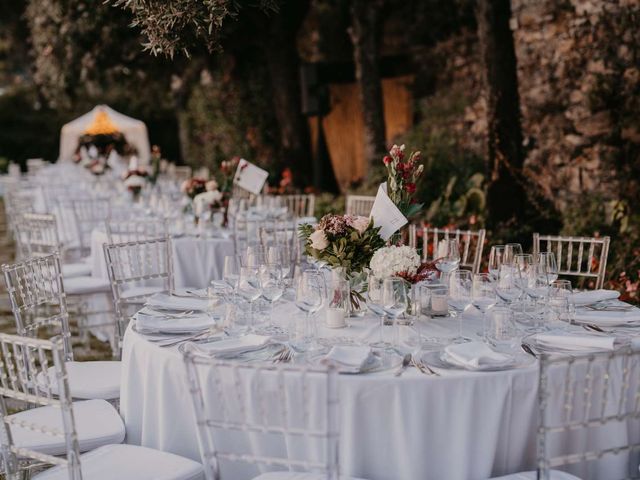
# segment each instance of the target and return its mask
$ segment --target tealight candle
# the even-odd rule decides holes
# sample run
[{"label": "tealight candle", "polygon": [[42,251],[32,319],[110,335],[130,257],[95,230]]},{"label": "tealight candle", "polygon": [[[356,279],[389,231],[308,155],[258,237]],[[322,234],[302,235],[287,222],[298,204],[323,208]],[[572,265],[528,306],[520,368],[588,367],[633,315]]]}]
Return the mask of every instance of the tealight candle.
[{"label": "tealight candle", "polygon": [[326,308],[326,325],[330,328],[341,328],[346,326],[345,318],[346,314],[345,310],[341,308]]},{"label": "tealight candle", "polygon": [[433,314],[440,315],[446,314],[448,310],[448,301],[447,294],[443,294],[432,292],[431,299],[431,309]]}]

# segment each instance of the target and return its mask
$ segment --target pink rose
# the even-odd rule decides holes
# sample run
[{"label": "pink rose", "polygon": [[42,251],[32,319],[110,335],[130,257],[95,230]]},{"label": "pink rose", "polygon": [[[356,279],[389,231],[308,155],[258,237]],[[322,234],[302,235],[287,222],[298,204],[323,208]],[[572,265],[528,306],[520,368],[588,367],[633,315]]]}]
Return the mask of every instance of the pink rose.
[{"label": "pink rose", "polygon": [[205,189],[208,191],[214,191],[218,189],[218,183],[215,181],[217,180],[209,180],[205,185]]},{"label": "pink rose", "polygon": [[370,221],[369,217],[359,216],[350,216],[347,220],[348,225],[356,230],[361,234],[368,228]]},{"label": "pink rose", "polygon": [[327,237],[324,231],[320,229],[313,231],[313,233],[308,237],[311,242],[311,248],[318,250],[324,250],[329,244]]}]

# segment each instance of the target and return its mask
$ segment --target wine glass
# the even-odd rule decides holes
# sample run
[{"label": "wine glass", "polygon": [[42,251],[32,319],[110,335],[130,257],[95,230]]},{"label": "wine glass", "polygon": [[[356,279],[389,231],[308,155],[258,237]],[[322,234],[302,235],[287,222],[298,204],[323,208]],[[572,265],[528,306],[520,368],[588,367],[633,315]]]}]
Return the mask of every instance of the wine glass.
[{"label": "wine glass", "polygon": [[442,275],[442,283],[446,284],[448,280],[450,273],[456,270],[460,263],[460,255],[459,244],[456,239],[444,239],[439,242],[437,252],[437,257],[435,261],[435,265]]},{"label": "wine glass", "polygon": [[397,346],[397,318],[406,311],[408,304],[408,297],[406,283],[404,279],[398,277],[384,278],[382,289],[382,306],[386,315],[390,316],[394,330],[392,345]]},{"label": "wine glass", "polygon": [[254,245],[248,245],[246,248],[243,266],[251,267],[255,267],[265,263],[265,253],[263,247],[259,243]]},{"label": "wine glass", "polygon": [[263,298],[269,302],[269,321],[267,326],[263,330],[267,333],[283,333],[282,329],[276,326],[273,322],[273,306],[282,296],[284,292],[284,284],[282,272],[282,268],[277,264],[272,264],[268,263],[261,268],[258,273],[261,292]]},{"label": "wine glass", "polygon": [[249,303],[249,323],[250,327],[253,327],[254,318],[253,311],[253,303],[262,296],[259,272],[261,268],[249,267],[244,266],[240,270],[240,274],[238,282],[238,294]]},{"label": "wine glass", "polygon": [[471,271],[459,270],[452,273],[449,280],[449,296],[448,303],[453,309],[458,319],[458,336],[453,339],[453,343],[461,343],[470,341],[462,336],[462,321],[461,316],[468,308],[472,303],[472,285],[473,283]]},{"label": "wine glass", "polygon": [[515,268],[507,264],[503,263],[499,269],[499,274],[496,286],[496,293],[503,302],[510,304],[517,300],[521,295],[521,290],[519,287]]},{"label": "wine glass", "polygon": [[473,274],[472,285],[472,305],[484,314],[497,303],[497,298],[494,283],[490,274],[484,273]]},{"label": "wine glass", "polygon": [[305,322],[302,335],[301,344],[296,345],[296,349],[309,351],[321,348],[317,341],[317,324],[311,317],[321,309],[327,297],[327,291],[325,279],[322,273],[312,270],[306,270],[301,273],[296,288],[296,293],[295,302],[296,306],[306,314]]},{"label": "wine glass", "polygon": [[541,252],[536,255],[536,263],[544,267],[547,276],[547,280],[548,284],[551,284],[558,279],[558,267],[555,256],[554,252]]},{"label": "wine glass", "polygon": [[239,257],[234,255],[229,255],[224,257],[223,272],[223,280],[235,291],[237,290],[239,275],[240,277],[240,266],[241,262]]},{"label": "wine glass", "polygon": [[509,243],[505,245],[503,260],[503,263],[510,265],[514,262],[516,256],[524,253],[521,244],[517,243]]},{"label": "wine glass", "polygon": [[291,259],[288,253],[288,248],[284,246],[275,245],[271,245],[267,247],[265,261],[269,264],[276,264],[280,266],[282,271],[282,278],[285,279],[289,278],[291,271]]},{"label": "wine glass", "polygon": [[490,273],[494,280],[497,280],[498,278],[500,266],[502,265],[504,257],[505,247],[504,245],[496,245],[491,247],[489,259],[488,269]]},{"label": "wine glass", "polygon": [[368,309],[380,318],[379,339],[378,341],[371,344],[372,347],[386,348],[392,345],[384,340],[384,329],[386,318],[386,313],[383,307],[383,290],[384,278],[371,274],[368,278],[368,284],[366,302]]}]

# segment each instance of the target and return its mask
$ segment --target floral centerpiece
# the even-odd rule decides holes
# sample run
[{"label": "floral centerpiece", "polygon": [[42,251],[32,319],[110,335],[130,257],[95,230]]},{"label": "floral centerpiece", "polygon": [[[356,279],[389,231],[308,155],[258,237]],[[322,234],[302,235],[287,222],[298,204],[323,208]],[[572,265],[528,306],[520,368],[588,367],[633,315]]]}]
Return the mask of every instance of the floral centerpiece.
[{"label": "floral centerpiece", "polygon": [[418,182],[424,171],[424,165],[419,163],[421,154],[419,151],[412,152],[405,162],[405,145],[393,145],[388,155],[383,158],[383,162],[387,170],[387,193],[389,197],[408,220],[422,210],[423,204],[418,203],[415,197]]},{"label": "floral centerpiece", "polygon": [[328,214],[323,217],[315,227],[309,224],[304,224],[299,227],[300,236],[305,240],[305,252],[312,257],[327,264],[333,268],[341,268],[350,282],[351,288],[351,300],[352,310],[359,311],[363,300],[362,294],[365,289],[366,270],[375,252],[386,244],[379,234],[379,228],[374,226],[372,220],[366,217],[358,216]]},{"label": "floral centerpiece", "polygon": [[98,158],[93,160],[89,163],[84,166],[91,173],[96,176],[101,176],[110,168],[106,161],[102,156]]},{"label": "floral centerpiece", "polygon": [[134,200],[137,200],[139,197],[143,187],[147,184],[148,180],[148,174],[146,170],[140,169],[129,169],[123,176],[124,184],[128,191],[130,191],[132,195]]},{"label": "floral centerpiece", "polygon": [[207,180],[197,177],[193,177],[186,180],[181,184],[180,191],[192,200],[199,194],[206,192],[206,186]]},{"label": "floral centerpiece", "polygon": [[215,180],[211,180],[205,183],[205,191],[196,195],[193,199],[194,214],[198,217],[200,217],[208,213],[211,217],[215,212],[224,208],[224,195],[218,188],[218,184]]},{"label": "floral centerpiece", "polygon": [[407,246],[395,246],[391,245],[380,249],[375,252],[370,262],[370,270],[375,276],[383,278],[394,277],[392,276],[404,278],[409,284],[415,284],[430,279],[437,270],[432,262],[422,263],[419,255],[415,248]]}]

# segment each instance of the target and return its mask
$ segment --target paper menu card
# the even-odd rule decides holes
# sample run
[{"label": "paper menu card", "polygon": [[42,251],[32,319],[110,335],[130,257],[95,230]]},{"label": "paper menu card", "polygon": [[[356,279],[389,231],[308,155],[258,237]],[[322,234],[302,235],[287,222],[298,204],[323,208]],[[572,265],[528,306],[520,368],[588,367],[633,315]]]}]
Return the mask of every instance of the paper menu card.
[{"label": "paper menu card", "polygon": [[375,227],[380,227],[379,234],[383,240],[388,240],[395,232],[408,223],[407,219],[388,196],[387,191],[387,182],[380,184],[369,218],[373,218]]},{"label": "paper menu card", "polygon": [[241,159],[238,165],[234,178],[234,184],[256,195],[259,195],[268,176],[268,172],[245,160]]}]

